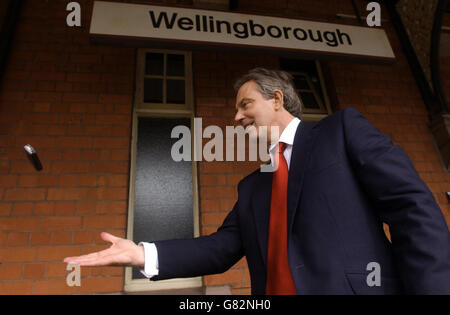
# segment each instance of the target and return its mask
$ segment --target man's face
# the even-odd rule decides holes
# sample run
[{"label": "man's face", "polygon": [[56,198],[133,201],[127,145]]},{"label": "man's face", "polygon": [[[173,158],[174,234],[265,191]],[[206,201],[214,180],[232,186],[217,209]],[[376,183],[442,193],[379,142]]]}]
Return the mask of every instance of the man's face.
[{"label": "man's face", "polygon": [[242,85],[237,94],[236,99],[236,108],[237,112],[235,116],[236,121],[245,128],[249,126],[255,127],[254,131],[249,132],[250,137],[261,137],[259,127],[266,126],[268,139],[270,139],[270,127],[274,125],[275,115],[276,113],[274,105],[274,99],[266,100],[259,91],[257,84],[253,81],[249,81]]}]

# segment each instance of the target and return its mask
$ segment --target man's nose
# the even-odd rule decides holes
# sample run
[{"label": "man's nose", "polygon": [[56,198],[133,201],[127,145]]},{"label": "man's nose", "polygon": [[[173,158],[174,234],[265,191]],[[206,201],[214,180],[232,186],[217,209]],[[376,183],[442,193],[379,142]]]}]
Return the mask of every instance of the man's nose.
[{"label": "man's nose", "polygon": [[239,109],[236,113],[235,117],[234,118],[236,122],[240,122],[241,120],[245,118],[245,117],[241,112]]}]

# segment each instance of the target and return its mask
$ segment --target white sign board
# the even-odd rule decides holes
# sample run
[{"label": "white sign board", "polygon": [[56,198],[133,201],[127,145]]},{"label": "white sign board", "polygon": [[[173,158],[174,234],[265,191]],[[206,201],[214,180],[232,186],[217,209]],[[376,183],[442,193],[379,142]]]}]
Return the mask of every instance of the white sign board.
[{"label": "white sign board", "polygon": [[300,20],[274,17],[182,8],[99,1],[95,1],[93,9],[90,31],[91,35],[130,37],[156,40],[189,42],[199,44],[213,44],[264,47],[270,48],[301,51],[311,53],[320,53],[372,57],[386,59],[394,59],[395,57],[384,29]]}]

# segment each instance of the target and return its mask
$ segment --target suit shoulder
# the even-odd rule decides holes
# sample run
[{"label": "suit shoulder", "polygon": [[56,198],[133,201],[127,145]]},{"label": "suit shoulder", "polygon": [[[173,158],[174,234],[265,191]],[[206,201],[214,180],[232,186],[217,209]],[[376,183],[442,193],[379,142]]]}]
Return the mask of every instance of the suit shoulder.
[{"label": "suit shoulder", "polygon": [[261,172],[259,168],[257,169],[248,175],[243,178],[239,183],[238,186],[238,190],[241,189],[241,188],[249,185],[252,186],[256,180],[258,180],[259,177]]},{"label": "suit shoulder", "polygon": [[323,125],[329,125],[346,123],[346,121],[349,121],[356,118],[363,118],[362,114],[355,108],[353,107],[347,107],[345,108],[340,110],[330,115],[319,121],[318,125],[322,126]]}]

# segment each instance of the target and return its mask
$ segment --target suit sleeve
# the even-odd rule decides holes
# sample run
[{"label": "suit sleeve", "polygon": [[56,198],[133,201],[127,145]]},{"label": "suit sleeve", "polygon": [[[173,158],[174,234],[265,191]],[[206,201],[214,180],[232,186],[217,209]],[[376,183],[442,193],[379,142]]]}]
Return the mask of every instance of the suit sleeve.
[{"label": "suit sleeve", "polygon": [[150,279],[153,280],[161,280],[175,278],[192,277],[225,272],[243,257],[243,251],[237,215],[238,209],[238,203],[236,203],[233,209],[228,215],[219,229],[214,233],[210,235],[191,239],[175,240],[170,240],[155,242],[158,251],[159,271],[159,275]]},{"label": "suit sleeve", "polygon": [[380,218],[389,225],[393,250],[397,267],[407,293],[412,294],[450,294],[450,234],[443,215],[432,194],[417,173],[407,155],[400,147],[393,145],[390,139],[379,131],[371,124],[356,110],[352,108],[344,110],[342,116],[348,154],[359,181],[373,203]]}]

